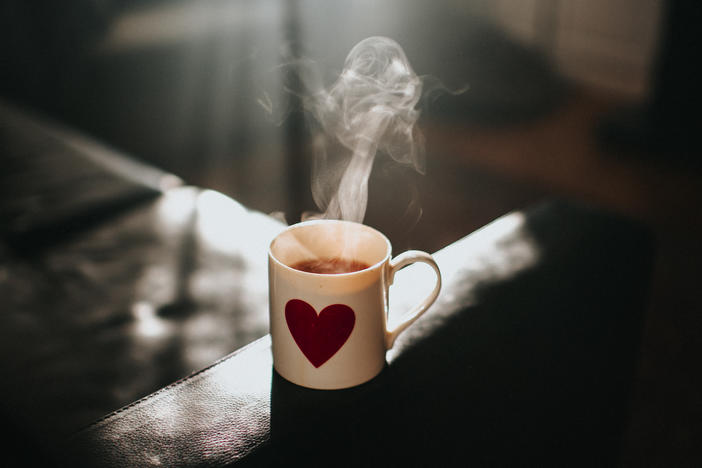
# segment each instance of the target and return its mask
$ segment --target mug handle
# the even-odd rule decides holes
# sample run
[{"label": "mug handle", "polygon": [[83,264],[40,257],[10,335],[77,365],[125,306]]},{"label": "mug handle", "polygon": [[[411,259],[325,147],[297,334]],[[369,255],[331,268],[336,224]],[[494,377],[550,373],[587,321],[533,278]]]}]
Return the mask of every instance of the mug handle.
[{"label": "mug handle", "polygon": [[436,275],[436,282],[433,290],[420,304],[416,306],[407,314],[407,318],[402,321],[392,330],[386,332],[386,339],[385,341],[386,349],[390,349],[393,345],[397,337],[409,326],[413,323],[434,303],[438,296],[441,288],[441,274],[438,266],[431,255],[425,252],[416,250],[409,250],[390,260],[389,265],[387,286],[390,286],[393,282],[396,272],[405,266],[413,263],[420,262],[425,263],[432,267]]}]

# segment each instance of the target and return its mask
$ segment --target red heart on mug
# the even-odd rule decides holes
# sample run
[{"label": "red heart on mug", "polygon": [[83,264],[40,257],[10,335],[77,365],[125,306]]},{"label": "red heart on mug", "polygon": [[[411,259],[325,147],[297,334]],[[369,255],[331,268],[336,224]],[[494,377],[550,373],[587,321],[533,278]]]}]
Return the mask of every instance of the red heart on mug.
[{"label": "red heart on mug", "polygon": [[293,299],[286,303],[285,310],[285,316],[288,327],[295,341],[302,352],[313,365],[318,368],[332,357],[345,343],[353,330],[355,322],[355,313],[349,306],[341,304],[335,304],[327,306],[318,314],[313,307],[303,300]]}]

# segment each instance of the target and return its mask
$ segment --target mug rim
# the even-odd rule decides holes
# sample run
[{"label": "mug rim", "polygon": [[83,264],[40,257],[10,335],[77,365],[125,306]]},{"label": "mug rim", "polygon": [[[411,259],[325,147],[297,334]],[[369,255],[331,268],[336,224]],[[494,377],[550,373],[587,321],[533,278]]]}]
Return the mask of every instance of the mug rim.
[{"label": "mug rim", "polygon": [[[303,275],[310,275],[314,277],[337,278],[344,278],[356,275],[360,275],[381,267],[385,263],[388,261],[392,253],[392,247],[388,238],[380,231],[370,226],[360,223],[352,221],[333,219],[313,219],[296,223],[288,226],[274,237],[269,244],[268,249],[268,257],[278,265],[286,270]],[[386,246],[386,252],[382,259],[364,269],[343,273],[318,273],[299,270],[292,267],[283,262],[274,255],[273,250],[273,245],[280,236],[294,230],[317,224],[328,224],[326,223],[344,224],[351,225],[365,229],[380,237],[384,242]]]}]

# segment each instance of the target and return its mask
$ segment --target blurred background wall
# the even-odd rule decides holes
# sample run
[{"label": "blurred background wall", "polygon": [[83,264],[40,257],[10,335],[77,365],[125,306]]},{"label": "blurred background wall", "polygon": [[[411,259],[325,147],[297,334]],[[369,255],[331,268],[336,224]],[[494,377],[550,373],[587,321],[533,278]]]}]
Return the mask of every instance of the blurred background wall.
[{"label": "blurred background wall", "polygon": [[[471,90],[455,100],[444,98],[437,109],[424,110],[427,116],[450,112],[452,118],[518,120],[554,106],[564,81],[583,84],[641,101],[651,94],[651,73],[663,14],[661,0],[605,2],[572,0],[424,1],[351,2],[212,0],[164,1],[75,0],[59,6],[49,1],[6,1],[2,8],[2,94],[80,128],[132,154],[177,173],[193,183],[202,182],[198,174],[210,167],[220,168],[228,158],[244,161],[248,143],[264,144],[262,166],[281,156],[283,150],[278,143],[287,109],[283,65],[293,59],[307,59],[329,84],[340,70],[346,53],[360,40],[371,35],[386,35],[398,41],[405,49],[418,74],[431,75],[454,90],[467,85]],[[270,200],[262,209],[273,209],[281,200]]]}]

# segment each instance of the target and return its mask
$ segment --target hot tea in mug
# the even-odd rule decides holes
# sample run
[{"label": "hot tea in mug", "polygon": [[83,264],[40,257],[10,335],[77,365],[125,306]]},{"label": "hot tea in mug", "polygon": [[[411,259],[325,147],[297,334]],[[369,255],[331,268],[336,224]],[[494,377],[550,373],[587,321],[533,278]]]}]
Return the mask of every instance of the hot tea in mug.
[{"label": "hot tea in mug", "polygon": [[[269,278],[270,322],[274,367],[282,377],[301,386],[323,389],[346,388],[366,382],[376,376],[385,365],[385,353],[393,344],[397,336],[427,310],[439,294],[441,283],[440,272],[431,255],[420,251],[407,251],[391,259],[391,244],[383,234],[365,225],[348,221],[316,220],[290,226],[273,240],[269,249]],[[436,274],[436,282],[430,295],[410,312],[407,318],[392,330],[387,330],[388,293],[396,272],[403,266],[420,261],[431,266]]]}]

